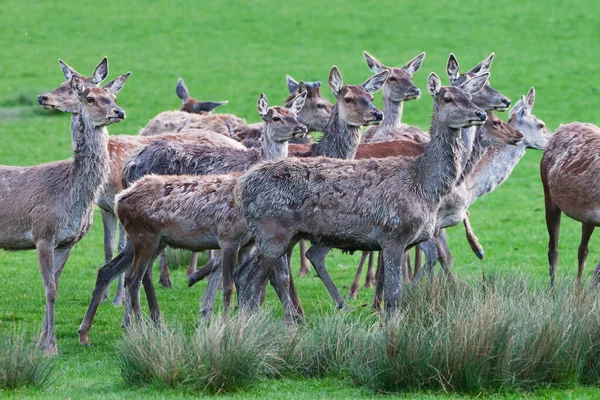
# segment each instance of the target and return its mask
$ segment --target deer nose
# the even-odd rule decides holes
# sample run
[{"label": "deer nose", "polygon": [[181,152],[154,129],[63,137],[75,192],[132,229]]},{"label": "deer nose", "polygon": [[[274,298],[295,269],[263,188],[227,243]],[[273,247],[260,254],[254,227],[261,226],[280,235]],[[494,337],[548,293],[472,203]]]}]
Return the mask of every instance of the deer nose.
[{"label": "deer nose", "polygon": [[506,107],[509,107],[511,104],[511,100],[507,98],[502,98],[501,101]]},{"label": "deer nose", "polygon": [[383,112],[379,111],[374,111],[373,110],[372,115],[375,119],[375,120],[379,120],[379,121],[383,119],[384,115],[383,116]]},{"label": "deer nose", "polygon": [[48,100],[48,97],[44,95],[39,95],[38,98],[38,104],[40,104],[40,105],[44,103],[44,102]]},{"label": "deer nose", "polygon": [[475,111],[475,115],[482,121],[485,121],[487,117],[486,113],[482,111],[478,110],[479,111]]},{"label": "deer nose", "polygon": [[307,133],[307,131],[308,131],[306,126],[301,124],[299,125],[298,125],[297,129],[298,131],[303,133]]},{"label": "deer nose", "polygon": [[412,94],[415,96],[419,96],[421,93],[420,89],[416,87],[414,87],[412,91]]},{"label": "deer nose", "polygon": [[116,114],[118,118],[124,119],[125,117],[125,112],[123,110],[119,109],[114,109],[114,113]]}]

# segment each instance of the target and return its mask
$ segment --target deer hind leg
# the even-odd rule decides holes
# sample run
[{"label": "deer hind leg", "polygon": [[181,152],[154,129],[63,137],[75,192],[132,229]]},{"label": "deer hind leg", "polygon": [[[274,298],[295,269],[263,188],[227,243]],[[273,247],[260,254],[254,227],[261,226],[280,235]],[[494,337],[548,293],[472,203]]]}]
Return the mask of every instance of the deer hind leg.
[{"label": "deer hind leg", "polygon": [[376,312],[382,311],[383,301],[384,288],[385,272],[385,267],[383,259],[383,254],[380,250],[378,257],[378,263],[377,270],[375,276],[376,283],[375,290],[374,298],[372,308]]},{"label": "deer hind leg", "polygon": [[545,191],[545,209],[546,223],[549,236],[548,249],[548,255],[550,279],[551,288],[555,288],[556,272],[556,268],[558,260],[558,244],[560,229],[561,211],[556,204],[554,204],[547,193]]},{"label": "deer hind leg", "polygon": [[[100,208],[103,226],[104,249],[104,253],[105,265],[112,260],[114,253],[116,237],[117,225],[117,218],[114,212]],[[108,300],[109,296],[108,287],[103,296],[103,301]]]},{"label": "deer hind leg", "polygon": [[[301,265],[298,274],[299,277],[303,277],[307,276],[310,272],[310,267],[308,258],[306,255],[308,248],[306,240],[302,239],[301,239],[299,243],[300,251],[300,261]],[[291,263],[290,266],[291,268]]]},{"label": "deer hind leg", "polygon": [[330,276],[326,268],[325,261],[327,255],[330,250],[330,248],[316,244],[312,244],[306,254],[316,271],[319,277],[325,285],[330,295],[335,302],[336,308],[340,309],[346,307],[346,303],[340,294],[336,286]]},{"label": "deer hind leg", "polygon": [[425,264],[415,275],[412,282],[413,286],[419,283],[422,279],[425,274],[429,275],[430,280],[433,280],[434,272],[434,267],[436,263],[440,258],[439,249],[434,240],[436,239],[430,239],[429,241],[423,242],[418,245],[425,255],[426,260]]},{"label": "deer hind leg", "polygon": [[592,235],[595,229],[595,226],[582,223],[582,236],[580,245],[578,249],[578,264],[577,281],[577,285],[580,286],[581,284],[582,275],[584,270],[585,264],[588,254],[588,245]]},{"label": "deer hind leg", "polygon": [[168,258],[165,249],[160,255],[160,273],[159,282],[162,287],[167,288],[172,288],[173,285],[170,277],[168,265]]},{"label": "deer hind leg", "polygon": [[480,260],[483,260],[485,254],[484,250],[475,234],[472,229],[468,216],[469,215],[467,212],[467,217],[463,221],[463,223],[467,240],[472,250]]},{"label": "deer hind leg", "polygon": [[[114,298],[112,302],[113,306],[121,306],[124,304],[125,294],[125,286],[124,288],[125,275],[120,273],[117,283],[117,290]],[[119,224],[119,233],[118,252],[120,253],[123,249],[125,245],[126,239],[126,234],[121,224]]]},{"label": "deer hind leg", "polygon": [[350,299],[356,299],[359,291],[360,283],[361,276],[364,264],[369,253],[370,252],[364,251],[361,254],[361,258],[357,270],[356,274],[347,296]]},{"label": "deer hind leg", "polygon": [[[211,318],[214,305],[219,287],[224,277],[224,272],[222,273],[223,268],[221,263],[217,263],[215,266],[214,272],[210,275],[207,286],[203,295],[201,299],[202,306],[200,308],[200,312],[201,318],[205,321],[209,321]],[[223,297],[225,297],[225,290],[223,293]]]},{"label": "deer hind leg", "polygon": [[374,287],[376,281],[376,277],[374,271],[374,264],[375,256],[376,252],[371,251],[367,253],[369,254],[368,262],[367,271],[365,279],[364,288],[371,289]]},{"label": "deer hind leg", "polygon": [[186,272],[186,276],[190,277],[196,270],[197,269],[198,259],[198,252],[192,252],[190,260],[187,271]]},{"label": "deer hind leg", "polygon": [[188,287],[190,287],[202,280],[208,276],[214,274],[221,262],[221,258],[218,256],[211,259],[207,263],[195,270],[192,274],[188,276]]},{"label": "deer hind leg", "polygon": [[419,273],[422,267],[422,257],[423,253],[419,246],[415,246],[414,248],[415,260],[414,265],[415,263],[413,275],[413,280]]},{"label": "deer hind leg", "polygon": [[441,229],[436,236],[436,239],[441,247],[443,254],[448,265],[451,266],[453,262],[453,258],[449,247],[447,235],[445,229]]},{"label": "deer hind leg", "polygon": [[451,257],[448,257],[446,252],[442,241],[439,241],[434,238],[433,240],[437,246],[439,255],[438,259],[440,262],[442,270],[451,283],[454,285],[456,284],[456,278],[450,269],[451,263]]}]

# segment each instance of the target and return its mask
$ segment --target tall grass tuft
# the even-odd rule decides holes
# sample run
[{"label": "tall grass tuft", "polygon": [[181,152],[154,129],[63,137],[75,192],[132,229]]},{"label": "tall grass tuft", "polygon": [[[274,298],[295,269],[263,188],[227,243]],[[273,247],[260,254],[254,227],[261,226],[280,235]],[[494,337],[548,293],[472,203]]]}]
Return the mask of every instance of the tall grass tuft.
[{"label": "tall grass tuft", "polygon": [[286,333],[283,324],[262,313],[254,315],[239,315],[228,318],[218,315],[207,325],[200,325],[192,335],[187,334],[180,328],[171,328],[163,324],[155,326],[148,324],[140,324],[119,345],[121,370],[126,384],[174,388],[199,392],[221,393],[237,391],[250,386],[265,376],[278,376],[285,366],[281,356]]},{"label": "tall grass tuft", "polygon": [[30,335],[20,330],[7,333],[0,334],[0,389],[16,389],[26,387],[45,389],[52,383],[52,374],[56,364],[56,359],[50,358],[43,352],[37,349],[36,340]]}]

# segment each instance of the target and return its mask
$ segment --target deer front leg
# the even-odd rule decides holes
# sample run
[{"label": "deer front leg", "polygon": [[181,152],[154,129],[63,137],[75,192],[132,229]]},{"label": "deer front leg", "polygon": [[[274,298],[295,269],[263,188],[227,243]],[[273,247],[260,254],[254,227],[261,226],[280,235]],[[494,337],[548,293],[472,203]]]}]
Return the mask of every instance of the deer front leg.
[{"label": "deer front leg", "polygon": [[374,271],[374,266],[375,252],[371,251],[367,253],[369,254],[367,271],[365,279],[364,288],[371,289],[373,288],[377,279],[376,279]]},{"label": "deer front leg", "polygon": [[361,257],[357,271],[355,277],[348,293],[347,297],[351,299],[356,299],[358,294],[360,284],[360,280],[365,261],[367,257],[370,252],[364,251],[361,253]]},{"label": "deer front leg", "polygon": [[58,354],[55,333],[54,316],[55,304],[57,293],[57,287],[55,278],[54,246],[52,240],[38,240],[36,244],[39,268],[43,280],[46,298],[46,303],[44,321],[42,325],[42,329],[38,343],[38,348],[50,354]]},{"label": "deer front leg", "polygon": [[406,246],[406,244],[402,242],[398,242],[391,244],[387,244],[382,248],[383,258],[383,262],[385,266],[384,295],[384,305],[387,318],[393,317],[400,307],[400,302],[402,287],[403,270],[404,266],[403,264]]},{"label": "deer front leg", "polygon": [[478,239],[474,233],[470,224],[469,219],[467,215],[463,221],[464,226],[467,240],[472,250],[481,261],[484,257],[484,251]]},{"label": "deer front leg", "polygon": [[159,282],[163,288],[172,288],[172,283],[170,277],[168,266],[168,261],[167,257],[166,250],[160,254],[160,273]]},{"label": "deer front leg", "polygon": [[[301,239],[299,243],[300,251],[300,260],[301,266],[298,275],[299,277],[303,277],[307,276],[310,272],[310,268],[308,259],[306,255],[307,249],[307,244],[306,240]],[[291,263],[290,266],[291,268]]]}]

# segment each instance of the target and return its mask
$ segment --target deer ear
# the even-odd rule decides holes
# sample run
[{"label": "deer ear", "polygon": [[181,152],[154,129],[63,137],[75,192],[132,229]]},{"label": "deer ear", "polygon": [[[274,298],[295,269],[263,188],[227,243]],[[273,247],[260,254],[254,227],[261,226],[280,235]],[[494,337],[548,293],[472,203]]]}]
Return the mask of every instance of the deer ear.
[{"label": "deer ear", "polygon": [[432,98],[436,98],[440,93],[442,87],[440,78],[434,73],[432,72],[429,76],[427,86],[428,86],[428,90]]},{"label": "deer ear", "polygon": [[105,89],[111,93],[114,94],[120,91],[123,87],[125,83],[125,82],[131,74],[131,72],[127,72],[127,73],[121,75],[110,82],[103,87]]},{"label": "deer ear", "polygon": [[189,92],[182,78],[179,78],[178,83],[177,81],[176,92],[177,96],[184,102],[188,100],[190,96],[189,97]]},{"label": "deer ear", "polygon": [[289,94],[295,93],[298,87],[298,82],[293,79],[290,75],[286,75],[286,79],[288,88],[288,91],[291,93]]},{"label": "deer ear", "polygon": [[366,81],[362,85],[363,89],[372,94],[375,93],[381,89],[386,81],[389,75],[389,70],[386,69],[381,72],[371,77]]},{"label": "deer ear", "polygon": [[71,67],[65,63],[62,59],[59,59],[59,64],[63,73],[64,76],[67,81],[71,81],[71,78],[75,75],[81,75]]},{"label": "deer ear", "polygon": [[329,79],[329,84],[330,88],[336,98],[339,94],[343,86],[343,80],[342,76],[340,72],[336,66],[333,66],[330,72]]},{"label": "deer ear", "polygon": [[378,73],[382,72],[387,69],[381,62],[371,55],[365,51],[364,50],[363,54],[368,66],[374,73]]},{"label": "deer ear", "polygon": [[71,79],[70,82],[72,90],[74,91],[77,96],[81,96],[85,90],[84,82],[82,77],[81,77],[77,74],[73,74]]},{"label": "deer ear", "polygon": [[535,88],[531,87],[526,97],[525,96],[524,106],[524,110],[526,115],[530,114],[533,108],[535,100]]},{"label": "deer ear", "polygon": [[525,96],[521,96],[518,102],[514,105],[509,114],[510,116],[511,117],[516,114],[521,112],[522,111],[525,100]]},{"label": "deer ear", "polygon": [[196,113],[205,112],[210,112],[216,108],[226,104],[228,103],[228,101],[225,101],[221,102],[199,102],[195,103],[192,107],[193,109]]},{"label": "deer ear", "polygon": [[92,83],[96,84],[96,85],[103,81],[107,77],[108,73],[108,61],[106,55],[96,67],[93,74],[91,79]]},{"label": "deer ear", "polygon": [[473,78],[467,81],[461,85],[461,89],[470,94],[470,95],[474,95],[483,89],[489,78],[489,73],[484,73]]},{"label": "deer ear", "polygon": [[403,68],[412,75],[413,74],[417,71],[418,71],[425,57],[426,53],[422,51],[422,53],[415,57],[404,65]]},{"label": "deer ear", "polygon": [[265,119],[267,115],[268,111],[268,100],[264,93],[261,93],[258,100],[257,105],[258,112],[262,119]]},{"label": "deer ear", "polygon": [[292,102],[290,108],[289,108],[291,112],[293,112],[297,116],[302,109],[305,103],[305,100],[307,96],[307,92],[306,91],[302,91]]},{"label": "deer ear", "polygon": [[456,58],[453,53],[451,53],[447,62],[447,75],[451,82],[456,80],[460,77],[459,70],[459,64]]},{"label": "deer ear", "polygon": [[495,53],[492,52],[489,56],[474,67],[473,68],[469,73],[470,74],[481,74],[487,72],[488,72],[491,67],[494,57]]}]

